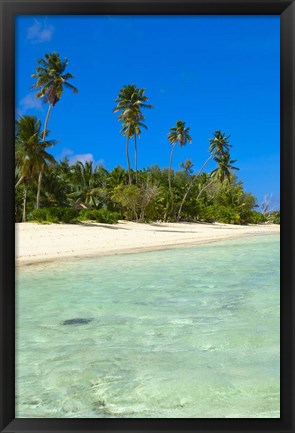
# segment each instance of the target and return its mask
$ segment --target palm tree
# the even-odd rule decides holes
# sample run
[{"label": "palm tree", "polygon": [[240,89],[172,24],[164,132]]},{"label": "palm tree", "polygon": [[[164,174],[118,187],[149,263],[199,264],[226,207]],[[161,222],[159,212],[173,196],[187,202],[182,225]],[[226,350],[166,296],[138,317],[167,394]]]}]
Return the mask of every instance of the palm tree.
[{"label": "palm tree", "polygon": [[229,139],[230,135],[227,136],[219,130],[217,130],[213,132],[213,136],[209,141],[210,145],[209,146],[209,151],[211,155],[220,155],[225,153],[229,151],[232,146],[227,140]]},{"label": "palm tree", "polygon": [[129,142],[130,138],[132,138],[134,134],[134,128],[131,122],[122,118],[123,117],[119,116],[119,120],[122,120],[122,129],[119,131],[124,135],[122,136],[126,136],[126,147],[125,147],[127,163],[128,173],[128,179],[130,186],[131,184],[131,169],[130,165],[129,148]]},{"label": "palm tree", "polygon": [[113,189],[121,184],[125,184],[127,180],[128,175],[123,167],[122,167],[118,165],[113,168],[109,175],[108,184],[110,189]]},{"label": "palm tree", "polygon": [[184,147],[187,142],[191,143],[193,141],[192,140],[189,134],[189,127],[185,128],[185,122],[178,120],[175,127],[171,127],[168,135],[168,139],[172,147],[170,155],[170,162],[168,176],[169,189],[171,198],[172,198],[171,176],[173,156],[177,143],[179,143],[180,147]]},{"label": "palm tree", "polygon": [[[43,141],[45,141],[48,122],[50,114],[52,109],[61,98],[64,88],[67,88],[71,90],[76,94],[79,90],[67,81],[75,77],[71,74],[65,72],[68,62],[67,58],[61,60],[59,53],[53,52],[49,54],[45,54],[45,58],[38,59],[38,65],[35,74],[32,74],[32,78],[37,78],[36,82],[32,87],[39,90],[37,94],[37,98],[42,98],[44,103],[49,103],[47,114],[44,125],[43,136]],[[39,174],[37,196],[37,210],[39,207],[40,195],[43,169],[41,169]]]},{"label": "palm tree", "polygon": [[147,129],[147,126],[143,123],[144,119],[141,110],[143,108],[153,108],[153,106],[147,103],[148,99],[143,88],[139,89],[133,83],[122,87],[116,100],[117,104],[112,113],[120,112],[118,120],[122,122],[122,128],[120,132],[126,137],[126,155],[128,168],[129,184],[131,184],[129,149],[129,142],[130,138],[134,137],[134,154],[135,160],[136,182],[137,180],[137,137],[140,137],[141,131],[140,127]]},{"label": "palm tree", "polygon": [[[137,136],[139,139],[141,132],[141,128],[147,129],[147,126],[140,120],[144,120],[144,117],[140,114],[135,112],[133,117],[128,118],[123,116],[119,116],[122,121],[122,129],[119,131],[128,137],[128,140],[133,137],[134,139],[134,156],[135,168],[136,184],[138,180],[137,155]],[[129,170],[129,174],[131,172],[130,165],[128,150],[128,143],[126,143],[126,152]]]},{"label": "palm tree", "polygon": [[229,151],[228,151],[214,157],[214,161],[218,164],[217,168],[215,169],[210,173],[211,181],[204,186],[199,192],[196,198],[196,202],[197,201],[205,189],[206,189],[217,179],[223,184],[226,179],[227,179],[229,183],[231,183],[232,175],[232,171],[240,169],[231,165],[237,161],[235,160],[231,160],[230,157]]},{"label": "palm tree", "polygon": [[72,183],[75,189],[72,193],[68,194],[69,198],[74,200],[74,204],[81,204],[87,207],[88,206],[92,207],[97,208],[100,197],[102,193],[102,188],[100,187],[99,170],[98,168],[93,169],[93,161],[87,161],[83,163],[79,161],[72,167]]},{"label": "palm tree", "polygon": [[142,115],[138,113],[139,114],[135,113],[137,114],[133,122],[134,130],[134,151],[135,165],[136,181],[137,184],[138,180],[138,176],[137,157],[137,138],[140,138],[141,132],[141,128],[147,129],[147,126],[141,121],[145,119],[144,118]]},{"label": "palm tree", "polygon": [[192,174],[193,170],[193,168],[194,164],[193,164],[191,159],[186,159],[185,161],[180,163],[180,167],[183,168],[185,175],[188,177]]},{"label": "palm tree", "polygon": [[239,170],[239,168],[232,166],[236,161],[237,160],[232,160],[231,161],[229,152],[228,152],[221,154],[214,157],[214,161],[218,163],[218,167],[212,171],[210,176],[214,179],[218,179],[222,184],[226,178],[230,183],[231,179],[231,171],[235,170]]},{"label": "palm tree", "polygon": [[[210,154],[209,156],[200,169],[193,177],[188,185],[182,200],[180,207],[178,211],[177,221],[179,221],[181,216],[182,209],[187,197],[193,186],[195,182],[203,171],[205,167],[211,159],[215,156],[226,154],[232,146],[227,140],[229,139],[230,135],[227,136],[219,130],[215,130],[213,133],[213,137],[209,139],[209,150]],[[208,184],[206,187],[210,185]]]},{"label": "palm tree", "polygon": [[[41,132],[41,124],[40,120],[37,120],[36,116],[22,116],[20,119],[16,121],[16,166],[18,170],[19,178],[15,186],[16,189],[22,182],[24,185],[23,220],[24,222],[26,218],[26,203],[28,186],[37,175],[46,167],[48,162],[55,163],[54,157],[45,150],[55,144],[55,140],[50,140],[48,141],[44,140],[44,133]],[[47,135],[48,131],[45,131],[45,140]]]}]

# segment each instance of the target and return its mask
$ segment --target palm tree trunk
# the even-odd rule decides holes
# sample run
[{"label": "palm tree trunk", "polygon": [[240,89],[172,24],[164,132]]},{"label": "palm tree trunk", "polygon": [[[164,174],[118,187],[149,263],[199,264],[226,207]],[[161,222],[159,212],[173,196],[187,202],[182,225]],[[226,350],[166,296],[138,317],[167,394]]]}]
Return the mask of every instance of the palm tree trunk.
[{"label": "palm tree trunk", "polygon": [[215,180],[214,178],[210,181],[212,182],[210,182],[203,187],[199,192],[196,198],[196,200],[198,200],[204,190],[208,188]]},{"label": "palm tree trunk", "polygon": [[17,188],[23,180],[24,180],[25,176],[21,176],[17,183],[16,182],[15,188]]},{"label": "palm tree trunk", "polygon": [[169,205],[169,199],[167,196],[167,201],[165,211],[164,218],[164,222],[167,222],[168,215]]},{"label": "palm tree trunk", "polygon": [[137,136],[135,132],[134,137],[134,149],[135,163],[136,179],[136,185],[138,180],[137,161]]},{"label": "palm tree trunk", "polygon": [[[39,173],[38,180],[37,194],[36,203],[36,209],[38,209],[39,208],[40,200],[41,185],[42,181],[42,176],[44,168],[43,164],[42,166]],[[48,122],[50,115],[52,107],[52,106],[50,103],[49,106],[47,114],[44,125],[43,136],[43,142],[44,142],[46,138],[46,134]]]},{"label": "palm tree trunk", "polygon": [[40,200],[41,184],[42,180],[43,168],[44,168],[43,165],[40,169],[40,170],[38,178],[38,183],[37,194],[36,205],[36,209],[38,209],[39,208]]},{"label": "palm tree trunk", "polygon": [[172,199],[172,195],[171,178],[172,164],[173,156],[176,145],[176,143],[175,143],[172,148],[170,155],[170,162],[168,175],[168,179],[169,189],[171,197]]},{"label": "palm tree trunk", "polygon": [[23,209],[22,222],[25,222],[26,220],[26,210],[27,194],[27,186],[25,186],[24,192],[23,205]]},{"label": "palm tree trunk", "polygon": [[126,154],[128,169],[128,173],[129,183],[131,186],[131,180],[130,165],[129,150],[128,151],[129,138],[130,137],[126,136]]},{"label": "palm tree trunk", "polygon": [[50,103],[49,105],[46,118],[45,120],[43,132],[43,141],[45,141],[47,128],[48,122],[50,115],[52,107],[52,106]]},{"label": "palm tree trunk", "polygon": [[214,155],[210,155],[210,156],[205,162],[198,172],[192,179],[183,197],[178,213],[177,217],[177,221],[179,221],[180,220],[182,208],[192,187],[194,183],[199,176],[202,172],[204,168],[213,156]]}]

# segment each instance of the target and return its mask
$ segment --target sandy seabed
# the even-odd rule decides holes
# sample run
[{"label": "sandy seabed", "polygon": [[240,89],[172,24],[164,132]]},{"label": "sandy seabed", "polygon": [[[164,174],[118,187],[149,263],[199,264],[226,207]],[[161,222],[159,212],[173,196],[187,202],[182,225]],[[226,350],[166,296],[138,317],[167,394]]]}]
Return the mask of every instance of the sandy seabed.
[{"label": "sandy seabed", "polygon": [[117,224],[111,225],[95,223],[63,224],[16,223],[16,266],[78,257],[106,255],[145,250],[165,249],[180,246],[201,244],[221,240],[238,238],[243,236],[279,233],[280,229],[279,225],[256,225],[242,226],[216,223],[212,224],[196,223],[156,223],[144,224],[122,221]]}]

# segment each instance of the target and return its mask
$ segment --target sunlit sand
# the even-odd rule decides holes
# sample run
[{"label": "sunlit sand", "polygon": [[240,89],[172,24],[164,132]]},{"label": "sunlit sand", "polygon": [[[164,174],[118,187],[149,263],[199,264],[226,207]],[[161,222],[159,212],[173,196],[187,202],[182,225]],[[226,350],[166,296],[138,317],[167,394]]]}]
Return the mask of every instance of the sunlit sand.
[{"label": "sunlit sand", "polygon": [[30,264],[47,261],[51,261],[76,257],[115,254],[117,253],[168,248],[182,245],[199,244],[221,240],[252,235],[279,233],[280,229],[279,225],[256,225],[242,226],[216,223],[212,224],[194,223],[162,223],[140,224],[131,222],[121,221],[117,224],[111,225],[92,223],[88,223],[68,225],[58,224],[16,223],[16,265]]}]

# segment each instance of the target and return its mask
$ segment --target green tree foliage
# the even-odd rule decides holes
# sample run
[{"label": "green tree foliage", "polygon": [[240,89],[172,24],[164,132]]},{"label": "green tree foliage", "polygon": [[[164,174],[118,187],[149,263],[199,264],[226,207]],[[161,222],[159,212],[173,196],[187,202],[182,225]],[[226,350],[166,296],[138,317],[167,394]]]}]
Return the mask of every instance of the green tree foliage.
[{"label": "green tree foliage", "polygon": [[211,177],[217,178],[220,182],[222,182],[226,179],[231,180],[231,174],[233,170],[239,170],[238,168],[233,166],[232,164],[236,162],[236,160],[232,160],[231,161],[229,152],[227,152],[222,154],[214,156],[214,161],[217,162],[218,167],[211,172]]},{"label": "green tree foliage", "polygon": [[[231,172],[235,170],[239,170],[238,168],[230,165],[237,161],[230,159],[230,149],[232,146],[228,140],[230,136],[227,136],[219,130],[213,131],[213,137],[209,139],[209,151],[210,155],[207,159],[203,164],[199,171],[192,177],[186,188],[183,196],[181,202],[178,212],[177,220],[179,221],[181,216],[183,205],[184,205],[191,190],[194,184],[202,173],[205,167],[212,158],[217,164],[217,168],[211,172],[211,177],[216,178],[223,182],[226,177],[230,181]],[[199,192],[197,198],[198,199],[204,190],[211,185],[212,182],[206,184]]]},{"label": "green tree foliage", "polygon": [[67,196],[70,198],[73,205],[78,205],[80,204],[85,207],[92,207],[97,208],[99,203],[100,187],[98,174],[96,169],[93,169],[93,161],[87,161],[83,163],[79,160],[72,168],[70,173],[73,187],[73,191]]},{"label": "green tree foliage", "polygon": [[112,197],[113,200],[119,205],[122,212],[126,219],[130,220],[134,220],[138,221],[140,208],[139,206],[140,200],[140,190],[138,186],[134,185],[120,185],[115,188]]},{"label": "green tree foliage", "polygon": [[[173,170],[173,157],[176,146],[184,147],[188,142],[192,142],[188,127],[179,119],[169,132],[168,139],[171,146],[169,168],[164,168],[154,165],[139,171],[137,165],[137,140],[140,136],[142,129],[147,129],[142,110],[152,108],[145,93],[145,89],[138,88],[133,84],[121,87],[113,113],[119,113],[118,119],[122,126],[121,132],[126,138],[127,171],[118,165],[109,171],[99,165],[95,167],[92,161],[71,163],[66,159],[57,163],[47,149],[55,145],[55,140],[48,140],[47,124],[52,109],[60,99],[66,87],[76,93],[78,89],[67,82],[74,77],[65,71],[68,64],[67,58],[62,61],[58,53],[45,54],[44,59],[39,59],[36,73],[31,76],[37,80],[33,87],[38,90],[37,97],[49,104],[43,131],[41,131],[41,122],[34,116],[23,116],[16,122],[15,213],[16,221],[35,220],[41,222],[61,222],[70,223],[89,220],[101,223],[116,223],[119,218],[140,222],[151,221],[176,221],[180,220],[193,221],[218,222],[238,224],[274,222],[280,223],[280,211],[271,211],[264,205],[262,213],[258,212],[255,196],[245,191],[235,172],[239,170],[231,156],[232,145],[229,140],[230,136],[216,129],[209,140],[208,157],[198,171],[194,171],[194,163],[188,159],[180,164],[181,170]],[[129,140],[134,138],[134,171],[131,167],[129,155]],[[216,165],[211,172],[205,172],[205,168],[210,160]],[[41,181],[43,176],[42,190]]]},{"label": "green tree foliage", "polygon": [[[75,77],[68,72],[64,72],[68,64],[68,59],[61,60],[60,55],[55,52],[49,54],[45,54],[45,58],[39,58],[37,66],[36,73],[32,74],[32,78],[36,78],[36,83],[31,87],[38,89],[37,98],[41,98],[44,103],[49,103],[46,119],[44,124],[43,139],[45,141],[48,122],[50,115],[52,109],[61,98],[65,87],[71,90],[76,94],[79,90],[67,81]],[[37,210],[39,207],[40,195],[43,170],[41,169],[39,173],[37,196]]]},{"label": "green tree foliage", "polygon": [[[56,209],[47,212],[44,217],[43,208],[39,208],[40,214],[33,213],[34,193],[37,186],[37,172],[32,171],[33,181],[28,183],[27,194],[27,203],[30,217],[40,221],[55,222],[64,221],[65,217],[60,213],[60,209],[80,209],[77,220],[90,220],[110,223],[115,222],[120,218],[138,222],[164,220],[168,212],[170,221],[175,221],[169,207],[170,197],[168,182],[168,169],[160,169],[157,165],[138,171],[138,184],[129,185],[128,178],[128,171],[118,166],[109,172],[102,167],[93,167],[92,163],[77,163],[71,166],[65,161],[49,164],[44,176],[42,202],[46,209]],[[188,221],[221,222],[234,224],[261,223],[268,221],[268,217],[254,210],[256,206],[255,197],[244,191],[242,184],[233,173],[230,179],[226,178],[222,181],[204,172],[194,181],[191,192],[182,208],[182,219]],[[176,203],[180,203],[185,188],[194,175],[183,170],[175,171],[173,186],[173,194]],[[23,198],[25,182],[21,182],[16,190],[16,217],[18,221],[22,218]]]},{"label": "green tree foliage", "polygon": [[111,212],[106,209],[102,208],[100,209],[93,209],[95,210],[87,209],[82,209],[79,213],[79,220],[82,221],[95,221],[101,223],[113,224],[117,223],[121,216],[120,213],[116,212]]},{"label": "green tree foliage", "polygon": [[73,223],[77,221],[79,216],[79,211],[75,209],[63,207],[64,208],[56,207],[48,207],[46,208],[41,208],[33,210],[29,215],[28,219],[32,221],[56,223]]},{"label": "green tree foliage", "polygon": [[169,189],[171,197],[172,199],[173,195],[172,193],[171,178],[172,173],[173,155],[177,144],[179,144],[181,148],[182,147],[186,145],[187,142],[191,143],[192,141],[191,137],[189,133],[190,128],[189,127],[185,128],[185,122],[178,120],[175,127],[171,127],[168,135],[168,139],[172,147],[171,149],[170,156],[170,160],[168,178]]},{"label": "green tree foliage", "polygon": [[155,218],[156,214],[155,209],[156,202],[160,194],[160,189],[158,185],[149,181],[140,185],[142,186],[134,185],[120,185],[115,188],[112,198],[120,207],[122,213],[126,219],[143,222]]},{"label": "green tree foliage", "polygon": [[26,221],[26,207],[28,190],[29,186],[32,186],[38,175],[40,175],[41,171],[47,168],[49,163],[55,163],[54,157],[45,150],[55,144],[55,140],[46,140],[46,138],[48,131],[43,132],[43,137],[42,139],[41,126],[41,122],[34,116],[21,116],[16,122],[16,137],[15,141],[16,155],[16,170],[18,175],[18,179],[15,186],[16,190],[20,184],[23,184],[23,213],[22,220]]},{"label": "green tree foliage", "polygon": [[142,108],[153,108],[151,104],[147,104],[148,99],[145,94],[145,89],[137,88],[133,83],[122,87],[115,101],[117,104],[113,111],[113,114],[119,112],[118,120],[122,123],[122,128],[120,132],[126,137],[126,155],[128,170],[129,184],[131,184],[131,170],[129,154],[129,140],[134,137],[134,150],[135,164],[136,182],[137,180],[137,138],[140,137],[141,131],[142,128],[147,129],[147,127],[144,123],[144,117],[142,113]]}]

